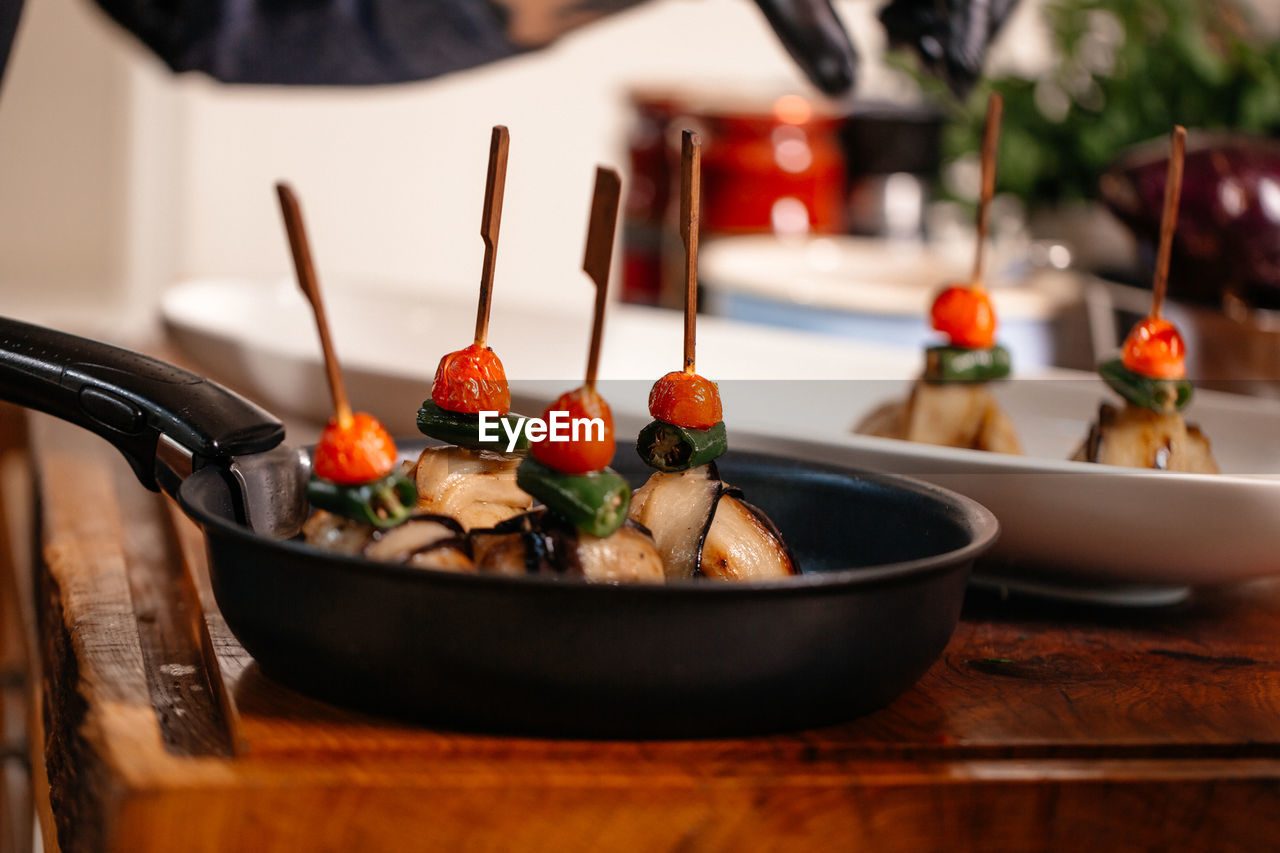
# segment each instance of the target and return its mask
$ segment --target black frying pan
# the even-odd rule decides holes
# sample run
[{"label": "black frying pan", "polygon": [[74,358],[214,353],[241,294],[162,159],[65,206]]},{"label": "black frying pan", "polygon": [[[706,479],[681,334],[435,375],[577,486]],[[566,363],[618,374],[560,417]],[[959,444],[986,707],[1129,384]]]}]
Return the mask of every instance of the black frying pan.
[{"label": "black frying pan", "polygon": [[[786,581],[743,585],[693,581],[660,587],[592,585],[572,578],[475,576],[416,569],[321,552],[290,538],[307,511],[303,488],[310,469],[306,451],[280,448],[284,428],[262,410],[211,382],[145,356],[0,317],[0,397],[88,427],[120,448],[145,486],[167,491],[205,531],[215,596],[229,626],[267,674],[288,686],[339,703],[457,728],[552,735],[650,737],[739,734],[799,728],[840,721],[885,705],[919,678],[944,648],[956,624],[971,564],[997,537],[995,517],[970,499],[907,479],[731,451],[719,462],[722,474],[772,517],[793,549],[806,574]],[[618,469],[638,484],[646,472],[624,446]],[[415,455],[427,442],[405,440],[400,450]]]}]

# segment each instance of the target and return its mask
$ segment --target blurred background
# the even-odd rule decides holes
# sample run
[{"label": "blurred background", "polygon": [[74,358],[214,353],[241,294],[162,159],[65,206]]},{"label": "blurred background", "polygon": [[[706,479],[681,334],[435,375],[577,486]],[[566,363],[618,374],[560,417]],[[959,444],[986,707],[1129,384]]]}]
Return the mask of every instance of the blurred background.
[{"label": "blurred background", "polygon": [[[927,338],[923,312],[937,283],[968,270],[981,108],[992,86],[1006,96],[992,275],[1006,336],[1024,364],[1088,367],[1145,304],[1142,292],[1162,180],[1163,136],[1176,120],[1194,129],[1173,289],[1198,374],[1209,379],[1280,375],[1280,157],[1270,139],[1280,132],[1280,1],[1262,0],[1023,0],[992,47],[985,82],[962,104],[917,73],[911,59],[886,52],[877,3],[845,0],[837,6],[864,59],[856,100],[833,102],[815,97],[753,6],[740,0],[656,0],[567,36],[546,50],[427,82],[361,89],[227,86],[194,75],[176,76],[84,0],[41,0],[27,4],[0,102],[0,311],[118,338],[155,330],[161,296],[177,282],[215,277],[246,280],[287,277],[290,265],[270,186],[280,177],[292,181],[304,199],[321,274],[336,288],[384,287],[472,300],[482,258],[478,230],[489,127],[507,123],[513,138],[498,270],[499,304],[586,304],[590,297],[577,273],[594,162],[622,167],[626,208],[615,273],[615,296],[633,303],[674,306],[670,191],[674,127],[695,126],[704,133],[704,309],[728,317],[907,346]],[[1127,152],[1155,138],[1154,154]]]}]

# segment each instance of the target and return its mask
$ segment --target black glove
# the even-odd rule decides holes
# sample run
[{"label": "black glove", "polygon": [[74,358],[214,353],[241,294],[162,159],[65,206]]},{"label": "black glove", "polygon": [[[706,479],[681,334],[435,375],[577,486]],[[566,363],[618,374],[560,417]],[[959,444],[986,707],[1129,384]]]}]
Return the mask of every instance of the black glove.
[{"label": "black glove", "polygon": [[755,0],[774,30],[792,57],[815,85],[828,95],[839,95],[851,90],[856,79],[857,55],[844,28],[828,0]]},{"label": "black glove", "polygon": [[917,52],[929,72],[944,81],[957,96],[965,97],[981,74],[987,47],[1016,5],[1017,0],[892,0],[879,14],[892,45],[907,45]]},{"label": "black glove", "polygon": [[[515,0],[165,0],[98,0],[100,6],[151,48],[175,71],[199,70],[225,82],[250,83],[360,85],[423,79],[500,59],[538,47],[585,20],[634,5],[641,0],[563,0],[528,4]],[[1017,0],[893,0],[880,14],[892,42],[912,45],[928,66],[958,92],[966,91],[978,76],[987,45]],[[856,79],[856,52],[828,0],[755,0],[790,53],[817,87],[833,96],[851,90]],[[22,0],[0,0],[0,68],[19,9]]]}]

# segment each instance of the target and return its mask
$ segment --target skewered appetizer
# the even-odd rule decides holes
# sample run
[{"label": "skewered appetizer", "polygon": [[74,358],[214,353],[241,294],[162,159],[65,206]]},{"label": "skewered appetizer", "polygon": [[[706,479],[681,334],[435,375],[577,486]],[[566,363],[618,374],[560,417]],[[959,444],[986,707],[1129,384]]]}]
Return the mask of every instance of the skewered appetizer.
[{"label": "skewered appetizer", "polygon": [[593,582],[664,582],[663,561],[648,532],[627,518],[631,487],[609,466],[617,448],[611,409],[595,388],[610,261],[621,183],[613,170],[598,169],[584,267],[597,286],[593,325],[585,385],[559,396],[543,413],[542,424],[565,422],[573,426],[564,436],[549,430],[533,437],[528,456],[519,465],[515,477],[519,487],[542,503],[542,508],[514,517],[487,530],[471,531],[475,561],[480,571],[507,574],[544,573],[580,575]]},{"label": "skewered appetizer", "polygon": [[[474,344],[466,349],[443,356],[436,374],[430,397],[418,411],[417,424],[423,434],[452,444],[425,448],[409,473],[417,487],[419,510],[453,518],[464,531],[479,527],[490,527],[531,508],[533,500],[516,485],[516,469],[522,455],[493,449],[495,443],[480,441],[478,413],[492,411],[506,419],[510,411],[510,393],[501,362],[491,349]],[[521,431],[514,449],[527,451],[527,439]]]},{"label": "skewered appetizer", "polygon": [[914,384],[907,400],[890,402],[868,414],[855,430],[860,433],[952,447],[1018,454],[1023,451],[1015,428],[987,387],[988,382],[1008,377],[1012,362],[1007,348],[994,342],[996,318],[988,295],[982,285],[945,287],[935,300],[931,312],[933,327],[947,335],[950,343],[927,348],[923,377]]},{"label": "skewered appetizer", "polygon": [[656,473],[633,495],[628,518],[650,530],[662,556],[667,580],[684,580],[699,577],[744,581],[783,578],[799,572],[776,527],[763,512],[742,499],[742,492],[721,481],[714,461],[728,449],[722,404],[717,386],[695,372],[698,199],[700,143],[696,134],[687,130],[683,134],[682,231],[686,248],[686,276],[684,370],[666,374],[654,384],[649,397],[649,412],[656,419],[641,431],[635,448],[641,457]]},{"label": "skewered appetizer", "polygon": [[986,386],[988,382],[1008,377],[1012,363],[1008,350],[996,342],[997,317],[982,280],[989,205],[994,188],[995,158],[1002,102],[999,96],[993,94],[988,106],[982,158],[983,182],[979,205],[975,265],[970,285],[952,284],[940,291],[931,308],[932,327],[948,337],[948,344],[926,348],[925,370],[906,400],[889,402],[867,415],[854,430],[859,433],[953,447],[1019,454],[1023,452],[1015,429]]},{"label": "skewered appetizer", "polygon": [[543,420],[549,423],[553,412],[563,412],[581,424],[583,419],[596,422],[569,441],[552,441],[549,436],[532,443],[529,456],[521,462],[517,471],[518,485],[544,506],[487,531],[472,531],[475,557],[480,570],[506,574],[538,573],[579,574],[595,582],[663,582],[663,560],[647,531],[626,518],[631,490],[625,479],[608,467],[616,451],[613,419],[607,403],[589,384],[560,396],[543,414]]},{"label": "skewered appetizer", "polygon": [[486,341],[510,134],[504,126],[493,128],[481,231],[485,249],[475,337],[470,347],[444,355],[438,365],[429,399],[424,402],[417,415],[418,430],[449,445],[426,448],[409,472],[418,490],[417,510],[453,519],[462,530],[492,526],[531,508],[531,498],[517,487],[515,474],[520,454],[500,452],[501,444],[481,440],[479,420],[482,412],[495,412],[514,438],[511,449],[523,453],[529,445],[517,422],[510,421],[510,392],[503,364]]},{"label": "skewered appetizer", "polygon": [[798,574],[798,568],[775,525],[764,513],[744,500],[742,491],[721,481],[714,460],[728,449],[718,390],[714,384],[697,374],[676,372],[660,378],[650,394],[650,413],[656,419],[641,432],[636,447],[644,462],[657,470],[633,496],[628,518],[650,530],[662,556],[667,580],[681,580],[699,577],[739,581],[776,579]]},{"label": "skewered appetizer", "polygon": [[301,527],[306,542],[329,550],[426,567],[459,570],[471,569],[468,544],[450,520],[414,512],[418,497],[413,483],[399,467],[395,443],[376,417],[351,410],[330,335],[299,204],[290,187],[278,183],[277,190],[300,287],[310,304],[317,324],[334,410],[312,454],[312,474],[305,492],[315,511]]},{"label": "skewered appetizer", "polygon": [[1169,255],[1176,225],[1185,147],[1185,129],[1176,126],[1173,135],[1160,242],[1153,288],[1152,312],[1136,324],[1125,339],[1120,356],[1100,364],[1099,373],[1106,384],[1126,401],[1122,409],[1106,402],[1101,403],[1097,422],[1091,425],[1088,436],[1072,458],[1081,461],[1124,466],[1201,473],[1220,473],[1207,439],[1197,427],[1186,423],[1180,412],[1190,401],[1194,390],[1186,377],[1185,344],[1176,326],[1160,316],[1168,275]]},{"label": "skewered appetizer", "polygon": [[418,497],[413,483],[397,465],[396,445],[381,424],[367,413],[338,412],[328,423],[314,451],[312,475],[307,487],[307,498],[316,510],[301,528],[306,542],[336,552],[362,555],[368,558],[432,568],[462,570],[471,570],[470,548],[459,526],[449,518],[414,512]]}]

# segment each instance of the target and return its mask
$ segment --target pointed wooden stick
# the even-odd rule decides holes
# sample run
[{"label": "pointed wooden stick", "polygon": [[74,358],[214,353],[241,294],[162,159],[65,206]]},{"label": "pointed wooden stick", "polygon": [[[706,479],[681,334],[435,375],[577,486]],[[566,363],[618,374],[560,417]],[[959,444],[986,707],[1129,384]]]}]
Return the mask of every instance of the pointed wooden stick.
[{"label": "pointed wooden stick", "polygon": [[485,247],[474,341],[475,345],[482,347],[486,344],[496,260],[496,253],[504,195],[509,143],[508,128],[499,124],[493,128],[492,133],[481,228],[481,234]]},{"label": "pointed wooden stick", "polygon": [[332,342],[299,203],[291,188],[285,182],[278,182],[276,188],[290,245],[298,283],[311,306],[318,330],[336,419],[341,426],[349,428],[353,419],[343,380]]},{"label": "pointed wooden stick", "polygon": [[583,268],[596,286],[593,321],[585,384],[588,389],[594,389],[597,374],[601,345],[608,284],[620,197],[620,179],[616,171],[599,166],[596,173]]},{"label": "pointed wooden stick", "polygon": [[1166,292],[1173,238],[1176,231],[1185,157],[1186,129],[1178,124],[1173,130],[1171,142],[1171,152],[1168,164],[1157,261],[1153,282],[1152,308],[1150,316],[1159,318]]},{"label": "pointed wooden stick", "polygon": [[997,93],[992,93],[989,99],[985,123],[981,159],[982,181],[977,217],[977,238],[971,286],[982,287],[984,283],[984,270],[987,235],[989,224],[989,208],[994,191],[998,145],[1003,105],[1002,97]]},{"label": "pointed wooden stick", "polygon": [[682,166],[680,230],[685,250],[685,299],[683,369],[688,374],[695,374],[696,327],[700,209],[701,144],[699,134],[686,128],[682,135]]}]

